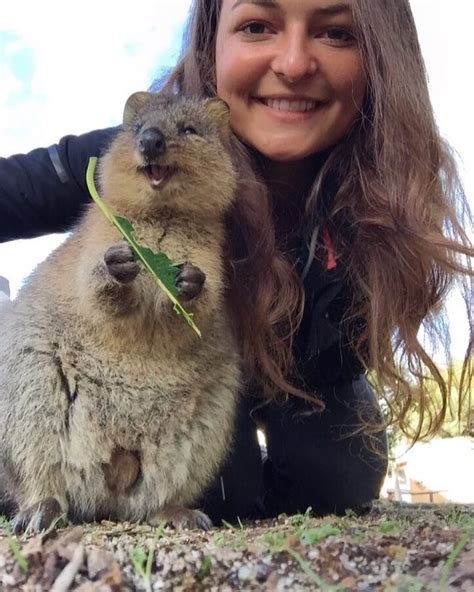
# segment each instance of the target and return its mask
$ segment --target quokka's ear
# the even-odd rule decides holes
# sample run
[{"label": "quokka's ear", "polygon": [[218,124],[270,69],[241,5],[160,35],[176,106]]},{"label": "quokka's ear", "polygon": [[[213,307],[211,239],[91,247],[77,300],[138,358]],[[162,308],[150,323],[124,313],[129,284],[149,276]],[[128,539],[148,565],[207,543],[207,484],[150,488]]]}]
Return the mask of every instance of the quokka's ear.
[{"label": "quokka's ear", "polygon": [[123,127],[126,129],[131,129],[133,126],[138,114],[147,103],[149,103],[153,96],[150,92],[139,91],[131,95],[128,99],[125,106],[123,116]]},{"label": "quokka's ear", "polygon": [[230,111],[228,105],[222,99],[216,98],[206,99],[206,106],[208,110],[218,124],[221,132],[226,139],[230,136]]}]

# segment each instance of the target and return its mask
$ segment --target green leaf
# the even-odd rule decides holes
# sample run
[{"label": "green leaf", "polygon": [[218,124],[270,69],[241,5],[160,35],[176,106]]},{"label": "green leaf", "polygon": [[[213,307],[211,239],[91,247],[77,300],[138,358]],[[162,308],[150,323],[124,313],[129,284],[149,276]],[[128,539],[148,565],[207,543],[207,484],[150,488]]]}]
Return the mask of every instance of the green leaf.
[{"label": "green leaf", "polygon": [[186,311],[177,299],[177,290],[175,284],[175,278],[180,269],[163,253],[156,253],[146,247],[141,246],[135,239],[133,225],[126,219],[115,215],[107,206],[99,195],[95,186],[94,175],[97,163],[97,157],[90,157],[86,177],[87,186],[93,200],[99,207],[106,218],[118,229],[121,234],[130,245],[136,255],[155,279],[158,284],[172,302],[174,306],[173,309],[177,314],[182,315],[199,337],[201,337],[201,333],[199,329],[195,324],[193,320],[193,314]]}]

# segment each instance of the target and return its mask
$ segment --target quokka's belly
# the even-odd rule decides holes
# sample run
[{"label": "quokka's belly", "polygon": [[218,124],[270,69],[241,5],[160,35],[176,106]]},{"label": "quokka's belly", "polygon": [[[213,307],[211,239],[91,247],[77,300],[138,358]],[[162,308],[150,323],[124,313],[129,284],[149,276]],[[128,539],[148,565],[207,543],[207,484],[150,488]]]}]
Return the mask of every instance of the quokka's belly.
[{"label": "quokka's belly", "polygon": [[208,439],[204,433],[197,433],[192,427],[185,430],[178,427],[174,430],[163,430],[161,437],[154,441],[144,438],[135,450],[128,450],[108,440],[108,460],[104,462],[105,448],[95,458],[93,449],[91,457],[87,457],[87,449],[83,448],[83,456],[65,465],[65,483],[72,516],[80,520],[95,520],[106,517],[122,520],[145,520],[167,505],[192,505],[201,495],[206,487],[215,476],[221,462],[225,456],[225,446],[216,447],[215,443],[207,450]]},{"label": "quokka's belly", "polygon": [[[213,386],[215,392],[208,392],[209,397],[200,400],[190,397],[182,402],[181,407],[173,407],[159,414],[135,413],[132,419],[113,405],[110,392],[101,394],[108,400],[105,410],[96,399],[80,401],[80,394],[75,402],[76,408],[71,419],[68,449],[68,461],[65,468],[67,493],[70,500],[72,514],[83,520],[97,519],[106,516],[117,519],[143,520],[167,504],[192,505],[201,495],[206,487],[215,478],[232,442],[235,405],[235,389],[237,382],[235,377],[230,384]],[[145,395],[142,391],[135,402]],[[147,392],[146,397],[151,397],[152,393]]]}]

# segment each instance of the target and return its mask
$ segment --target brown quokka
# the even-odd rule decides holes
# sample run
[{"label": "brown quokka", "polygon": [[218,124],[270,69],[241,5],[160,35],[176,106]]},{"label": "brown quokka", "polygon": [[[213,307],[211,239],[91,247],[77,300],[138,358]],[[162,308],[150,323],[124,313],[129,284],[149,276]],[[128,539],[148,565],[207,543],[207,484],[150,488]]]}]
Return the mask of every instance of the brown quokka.
[{"label": "brown quokka", "polygon": [[241,379],[240,358],[224,303],[224,214],[233,201],[237,176],[226,146],[230,134],[227,107],[217,99],[202,102],[165,98],[147,93],[136,93],[129,98],[124,111],[124,127],[99,163],[100,193],[114,212],[132,222],[138,242],[182,265],[176,280],[177,291],[202,332],[201,340],[173,310],[173,305],[151,277],[136,261],[131,250],[95,205],[91,206],[71,236],[35,271],[8,312],[3,316],[0,340],[0,460],[7,500],[16,502],[15,530],[41,531],[60,513],[85,521],[108,517],[119,520],[145,520],[152,524],[164,519],[176,526],[210,527],[209,518],[199,511],[189,509],[216,475],[231,443],[236,399]]}]

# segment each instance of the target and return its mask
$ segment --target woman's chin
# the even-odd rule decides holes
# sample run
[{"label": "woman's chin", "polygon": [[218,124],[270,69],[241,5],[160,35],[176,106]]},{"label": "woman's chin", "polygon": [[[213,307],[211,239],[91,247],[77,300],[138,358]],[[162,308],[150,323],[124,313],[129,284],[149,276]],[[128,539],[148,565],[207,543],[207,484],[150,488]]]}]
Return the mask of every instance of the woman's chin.
[{"label": "woman's chin", "polygon": [[273,161],[281,163],[293,163],[302,161],[320,152],[324,151],[326,147],[317,145],[309,146],[303,146],[291,140],[281,141],[275,141],[270,140],[263,142],[245,142],[267,159]]},{"label": "woman's chin", "polygon": [[270,161],[276,162],[281,164],[288,163],[288,164],[301,162],[306,160],[318,153],[318,151],[312,152],[299,152],[297,153],[286,150],[268,150],[266,151],[260,150],[257,151]]}]

